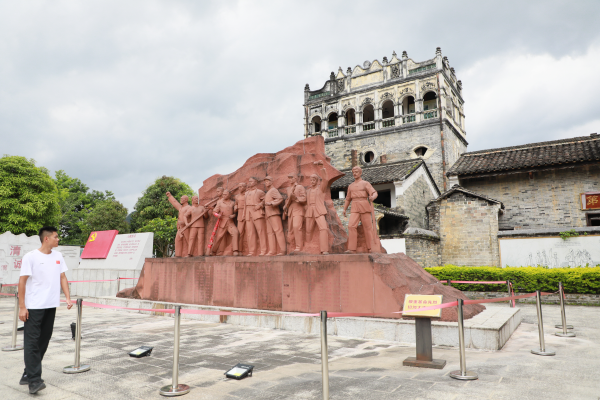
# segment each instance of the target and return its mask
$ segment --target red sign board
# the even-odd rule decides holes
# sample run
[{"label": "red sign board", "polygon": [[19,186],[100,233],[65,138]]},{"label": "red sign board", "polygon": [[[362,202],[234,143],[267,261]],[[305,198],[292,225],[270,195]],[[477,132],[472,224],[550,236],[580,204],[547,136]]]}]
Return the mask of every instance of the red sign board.
[{"label": "red sign board", "polygon": [[581,196],[582,210],[593,209],[600,209],[600,192],[588,192],[586,193],[582,193]]},{"label": "red sign board", "polygon": [[111,230],[107,231],[101,231],[91,232],[87,242],[81,255],[81,259],[106,259],[115,238],[118,233],[118,230]]}]

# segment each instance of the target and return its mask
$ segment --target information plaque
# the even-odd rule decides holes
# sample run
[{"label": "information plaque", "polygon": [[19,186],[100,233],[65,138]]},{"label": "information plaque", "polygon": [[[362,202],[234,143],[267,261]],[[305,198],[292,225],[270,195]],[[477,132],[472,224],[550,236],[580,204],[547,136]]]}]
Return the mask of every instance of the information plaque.
[{"label": "information plaque", "polygon": [[437,318],[441,317],[441,309],[428,310],[415,312],[411,312],[411,310],[417,310],[423,308],[442,304],[443,295],[424,295],[406,294],[403,309],[405,316],[418,317],[428,317]]}]

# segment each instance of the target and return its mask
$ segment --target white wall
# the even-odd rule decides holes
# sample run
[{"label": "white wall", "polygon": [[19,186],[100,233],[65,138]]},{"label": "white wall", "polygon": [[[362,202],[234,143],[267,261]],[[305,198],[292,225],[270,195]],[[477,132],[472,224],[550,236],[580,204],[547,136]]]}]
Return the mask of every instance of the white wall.
[{"label": "white wall", "polygon": [[388,254],[397,253],[406,253],[405,241],[404,237],[400,239],[381,239],[381,243],[382,245],[385,249]]},{"label": "white wall", "polygon": [[584,266],[587,264],[594,266],[600,264],[600,236],[588,236],[572,237],[564,240],[559,237],[544,237],[509,239],[499,239],[500,250],[501,266],[533,266],[540,265],[547,266],[551,268],[564,267]]}]

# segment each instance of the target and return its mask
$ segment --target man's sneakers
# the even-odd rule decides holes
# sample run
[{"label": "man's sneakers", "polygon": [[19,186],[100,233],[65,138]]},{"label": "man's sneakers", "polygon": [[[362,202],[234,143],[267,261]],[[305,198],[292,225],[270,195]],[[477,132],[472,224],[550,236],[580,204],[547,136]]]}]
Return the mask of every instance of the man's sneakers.
[{"label": "man's sneakers", "polygon": [[[28,385],[29,383],[29,381],[27,376],[24,372],[20,380],[19,384],[22,385]],[[42,378],[41,382],[43,383],[44,381]]]},{"label": "man's sneakers", "polygon": [[38,381],[29,384],[29,392],[30,394],[34,394],[41,390],[45,389],[46,387],[45,383],[42,381]]}]

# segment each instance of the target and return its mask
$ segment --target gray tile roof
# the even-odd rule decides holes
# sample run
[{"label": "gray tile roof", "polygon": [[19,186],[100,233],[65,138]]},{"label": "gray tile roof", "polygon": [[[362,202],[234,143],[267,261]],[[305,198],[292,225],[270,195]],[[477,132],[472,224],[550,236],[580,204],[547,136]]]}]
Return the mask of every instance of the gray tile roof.
[{"label": "gray tile roof", "polygon": [[484,195],[479,194],[469,190],[459,185],[453,185],[450,189],[443,193],[436,199],[429,202],[429,204],[436,202],[448,197],[456,192],[461,192],[476,198],[480,198],[489,202],[500,204],[502,210],[505,208],[503,203],[501,201],[493,199]]},{"label": "gray tile roof", "polygon": [[600,161],[600,136],[596,134],[588,136],[528,144],[519,146],[491,149],[465,153],[461,156],[448,172],[448,176],[456,175],[460,176],[536,168],[566,164]]},{"label": "gray tile roof", "polygon": [[[421,159],[414,159],[404,161],[367,166],[361,167],[363,171],[362,179],[372,184],[377,184],[388,183],[404,179],[417,169],[423,162]],[[331,184],[331,189],[346,189],[354,180],[351,170],[350,169],[340,171],[346,174]]]}]

